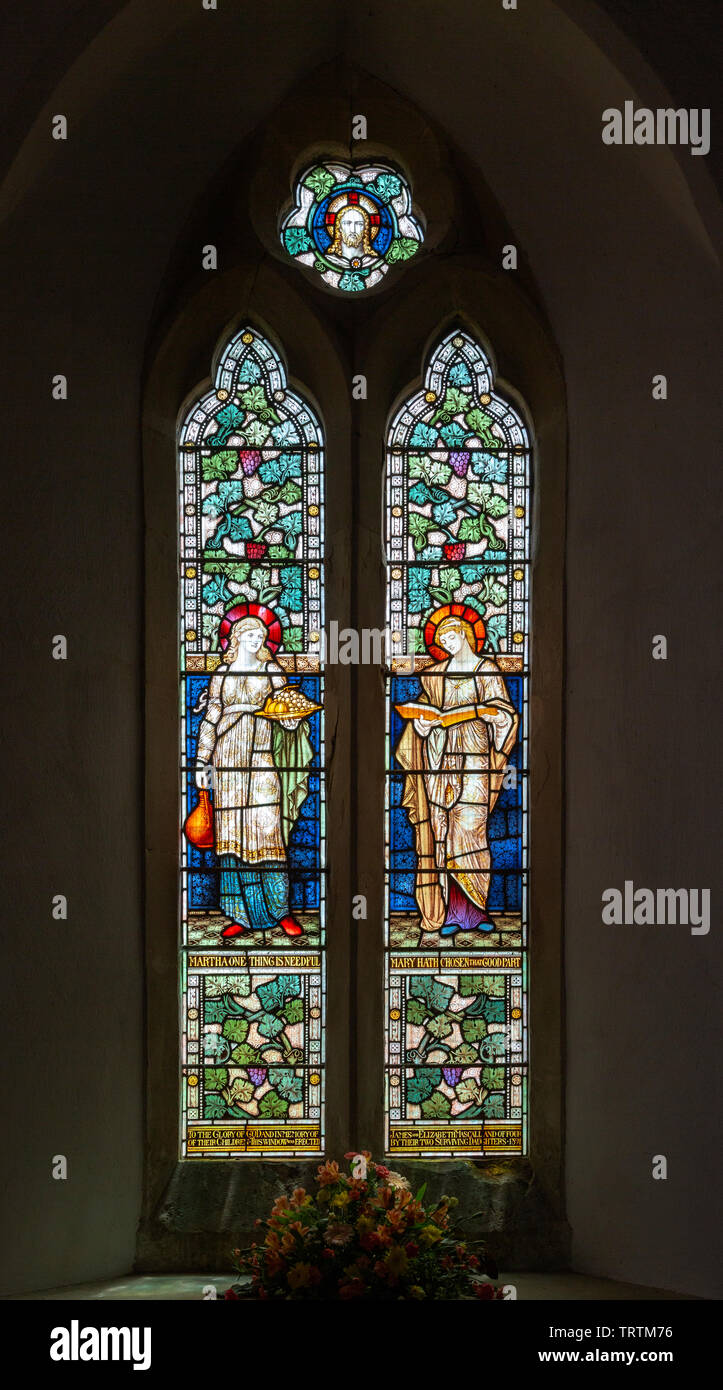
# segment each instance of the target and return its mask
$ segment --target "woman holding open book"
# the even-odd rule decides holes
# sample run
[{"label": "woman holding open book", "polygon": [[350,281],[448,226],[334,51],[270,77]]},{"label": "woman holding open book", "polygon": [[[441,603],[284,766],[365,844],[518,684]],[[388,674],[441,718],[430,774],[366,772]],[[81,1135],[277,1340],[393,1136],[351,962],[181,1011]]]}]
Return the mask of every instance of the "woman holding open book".
[{"label": "woman holding open book", "polygon": [[486,909],[491,875],[487,830],[488,820],[501,788],[505,765],[516,739],[519,720],[499,669],[491,657],[481,655],[485,631],[480,615],[467,606],[458,604],[439,609],[424,628],[428,648],[435,661],[420,676],[422,695],[417,703],[396,706],[408,723],[396,749],[397,760],[407,773],[402,799],[415,830],[417,857],[416,897],[421,913],[423,930],[449,936],[468,930],[492,931],[494,925]]}]

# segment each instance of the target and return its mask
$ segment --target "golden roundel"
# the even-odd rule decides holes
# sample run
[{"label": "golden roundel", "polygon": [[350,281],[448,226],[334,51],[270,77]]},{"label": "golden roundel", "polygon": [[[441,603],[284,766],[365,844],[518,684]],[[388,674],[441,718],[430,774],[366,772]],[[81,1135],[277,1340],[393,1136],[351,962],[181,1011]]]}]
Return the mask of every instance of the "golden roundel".
[{"label": "golden roundel", "polygon": [[310,505],[308,508],[308,514],[311,516],[317,516],[319,513],[319,507],[316,505]]},{"label": "golden roundel", "polygon": [[308,572],[310,579],[314,580],[319,578],[320,572],[318,568],[310,568]]},{"label": "golden roundel", "polygon": [[524,453],[524,451],[523,447],[518,445],[519,446],[515,446],[514,451],[515,455],[520,455]]},{"label": "golden roundel", "polygon": [[458,348],[462,347],[464,343],[464,339],[460,336],[456,336],[453,340],[453,345]]},{"label": "golden roundel", "polygon": [[400,1085],[400,1076],[397,1074],[392,1074],[390,1077],[390,1084],[392,1088],[397,1089]]},{"label": "golden roundel", "polygon": [[198,1018],[198,1009],[194,1008],[188,1008],[188,1016],[189,1020],[194,1020]]},{"label": "golden roundel", "polygon": [[402,579],[402,573],[401,569],[396,568],[391,571],[391,577],[396,580]]},{"label": "golden roundel", "polygon": [[187,504],[184,509],[186,516],[191,516],[195,515],[196,508],[194,504]]},{"label": "golden roundel", "polygon": [[513,635],[513,642],[517,644],[521,644],[524,639],[523,632],[515,632]]},{"label": "golden roundel", "polygon": [[228,397],[229,393],[227,389],[222,388],[216,391],[217,400],[225,401]]},{"label": "golden roundel", "polygon": [[524,517],[525,513],[524,508],[519,506],[515,508],[515,516],[519,518]]},{"label": "golden roundel", "polygon": [[511,1077],[511,1081],[512,1085],[517,1086],[521,1084],[522,1079],[520,1073],[513,1073]]},{"label": "golden roundel", "polygon": [[193,442],[185,442],[184,448],[188,451],[194,451],[196,446]]},{"label": "golden roundel", "polygon": [[491,401],[491,396],[487,393],[485,393],[480,396],[480,401],[482,405],[489,405]]},{"label": "golden roundel", "polygon": [[196,569],[192,566],[188,566],[185,570],[185,577],[191,579],[196,577]]},{"label": "golden roundel", "polygon": [[314,1086],[319,1085],[321,1077],[316,1073],[312,1073],[309,1078],[310,1084]]},{"label": "golden roundel", "polygon": [[190,1075],[188,1078],[188,1083],[189,1087],[193,1088],[198,1085],[198,1077],[194,1075]]},{"label": "golden roundel", "polygon": [[311,1019],[317,1019],[321,1017],[321,1011],[318,1005],[310,1008],[309,1012]]},{"label": "golden roundel", "polygon": [[512,1019],[517,1019],[521,1018],[522,1014],[522,1010],[519,1008],[513,1008],[511,1012]]},{"label": "golden roundel", "polygon": [[191,641],[196,641],[196,632],[193,628],[186,631],[186,640]]},{"label": "golden roundel", "polygon": [[281,403],[285,398],[285,392],[280,389],[274,391],[274,401]]},{"label": "golden roundel", "polygon": [[390,1009],[390,1019],[394,1021],[399,1020],[401,1013],[399,1009]]},{"label": "golden roundel", "polygon": [[435,392],[430,390],[425,393],[425,400],[429,403],[433,403],[438,398]]},{"label": "golden roundel", "polygon": [[392,633],[392,641],[396,643],[400,642],[402,639],[402,635],[400,631],[396,631]]},{"label": "golden roundel", "polygon": [[253,342],[253,334],[249,332],[242,335],[242,342],[247,345]]},{"label": "golden roundel", "polygon": [[392,507],[392,516],[398,517],[402,515],[402,508],[398,506],[394,506],[396,507]]},{"label": "golden roundel", "polygon": [[308,446],[310,450],[314,450],[318,448],[318,445],[316,441],[310,441]]},{"label": "golden roundel", "polygon": [[318,643],[320,639],[320,633],[313,631],[309,635],[309,641],[313,643]]},{"label": "golden roundel", "polygon": [[516,569],[513,573],[513,578],[517,581],[522,581],[524,577],[524,572],[520,569]]}]

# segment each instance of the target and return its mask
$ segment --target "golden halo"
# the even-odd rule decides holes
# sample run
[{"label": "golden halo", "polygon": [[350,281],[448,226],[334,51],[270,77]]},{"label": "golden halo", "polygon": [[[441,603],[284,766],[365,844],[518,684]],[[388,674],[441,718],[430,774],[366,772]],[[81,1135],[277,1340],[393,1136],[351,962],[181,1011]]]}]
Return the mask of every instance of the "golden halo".
[{"label": "golden halo", "polygon": [[424,641],[428,651],[437,661],[447,660],[450,654],[436,642],[436,633],[441,623],[450,618],[455,618],[469,625],[474,635],[476,653],[480,654],[483,648],[486,634],[486,628],[481,616],[477,610],[465,604],[455,603],[445,605],[436,610],[426,621],[424,629]]}]

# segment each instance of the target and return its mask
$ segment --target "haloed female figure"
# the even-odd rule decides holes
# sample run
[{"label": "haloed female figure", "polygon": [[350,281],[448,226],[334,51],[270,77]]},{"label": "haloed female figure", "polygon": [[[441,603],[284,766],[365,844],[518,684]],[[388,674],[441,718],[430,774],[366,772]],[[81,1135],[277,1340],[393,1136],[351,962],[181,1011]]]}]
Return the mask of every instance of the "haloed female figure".
[{"label": "haloed female figure", "polygon": [[196,785],[203,787],[213,780],[215,852],[220,862],[220,905],[231,921],[221,934],[228,939],[250,930],[269,930],[280,925],[287,936],[298,936],[303,930],[290,913],[287,838],[308,792],[308,767],[314,755],[305,720],[282,720],[282,728],[259,714],[269,697],[287,684],[266,643],[267,628],[260,618],[249,615],[232,624],[224,663],[211,678],[207,708],[198,737]]},{"label": "haloed female figure", "polygon": [[500,789],[507,759],[516,739],[518,717],[499,669],[491,658],[480,655],[485,629],[478,615],[477,627],[457,616],[445,616],[443,608],[430,621],[437,630],[430,650],[449,654],[424,670],[420,679],[423,694],[419,703],[435,707],[429,717],[409,721],[396,749],[397,760],[407,773],[402,799],[415,830],[417,858],[416,897],[421,914],[423,930],[448,936],[463,930],[491,931],[494,925],[486,909],[491,875],[487,823]]}]

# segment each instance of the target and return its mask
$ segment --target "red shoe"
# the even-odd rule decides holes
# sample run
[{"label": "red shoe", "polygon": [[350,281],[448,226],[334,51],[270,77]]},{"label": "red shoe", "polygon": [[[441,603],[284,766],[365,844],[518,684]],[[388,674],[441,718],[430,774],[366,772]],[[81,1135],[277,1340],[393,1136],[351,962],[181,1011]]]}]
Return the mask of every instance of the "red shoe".
[{"label": "red shoe", "polygon": [[294,920],[292,916],[288,915],[280,920],[279,924],[282,928],[285,934],[290,937],[294,937],[303,934],[303,928]]},{"label": "red shoe", "polygon": [[246,927],[237,923],[233,923],[223,929],[221,936],[226,939],[235,937],[247,931]]}]

